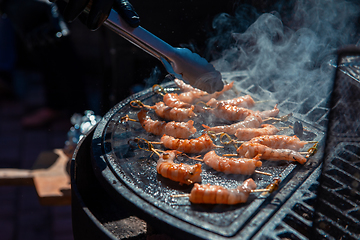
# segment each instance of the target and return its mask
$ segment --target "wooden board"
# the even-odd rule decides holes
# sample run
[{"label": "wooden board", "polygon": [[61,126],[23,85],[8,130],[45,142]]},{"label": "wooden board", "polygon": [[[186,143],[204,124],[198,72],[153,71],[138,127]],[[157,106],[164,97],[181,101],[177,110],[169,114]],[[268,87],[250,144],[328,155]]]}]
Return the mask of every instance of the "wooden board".
[{"label": "wooden board", "polygon": [[43,205],[67,205],[71,204],[71,190],[70,177],[66,169],[70,159],[64,153],[62,149],[55,149],[51,151],[42,152],[36,161],[32,170],[26,169],[0,169],[0,185],[34,185],[38,195],[40,203]]}]

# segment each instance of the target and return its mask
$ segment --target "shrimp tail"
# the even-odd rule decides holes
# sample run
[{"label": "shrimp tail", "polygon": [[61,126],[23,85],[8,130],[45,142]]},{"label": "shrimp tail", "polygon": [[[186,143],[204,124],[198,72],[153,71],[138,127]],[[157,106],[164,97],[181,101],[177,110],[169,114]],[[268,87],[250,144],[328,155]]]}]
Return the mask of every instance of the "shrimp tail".
[{"label": "shrimp tail", "polygon": [[210,127],[204,124],[201,125],[206,129],[209,129]]}]

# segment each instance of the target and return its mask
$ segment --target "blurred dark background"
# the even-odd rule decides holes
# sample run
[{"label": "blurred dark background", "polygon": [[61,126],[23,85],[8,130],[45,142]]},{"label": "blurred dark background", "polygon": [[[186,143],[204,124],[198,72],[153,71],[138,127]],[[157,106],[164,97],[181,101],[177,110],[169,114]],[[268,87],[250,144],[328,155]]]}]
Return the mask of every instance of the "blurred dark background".
[{"label": "blurred dark background", "polygon": [[[31,169],[41,152],[64,147],[68,132],[71,126],[70,117],[75,113],[83,114],[83,110],[93,110],[96,115],[102,116],[114,105],[130,95],[147,87],[154,82],[162,82],[166,73],[160,62],[104,27],[91,32],[78,20],[59,27],[58,18],[55,29],[68,29],[69,34],[58,39],[47,39],[49,33],[53,27],[54,15],[51,19],[38,17],[48,14],[51,9],[26,4],[20,0],[10,0],[15,3],[10,14],[1,14],[0,23],[0,169]],[[141,26],[153,33],[175,47],[184,46],[201,54],[206,53],[206,40],[211,32],[211,20],[219,13],[233,11],[234,5],[232,1],[223,2],[203,1],[165,1],[161,2],[135,0],[131,1],[141,18]],[[73,239],[71,223],[71,205],[59,206],[45,206],[40,203],[34,186],[22,186],[0,185],[0,240],[38,239],[57,240]],[[57,1],[60,14],[63,10],[64,3]],[[15,15],[15,21],[9,17]]]}]

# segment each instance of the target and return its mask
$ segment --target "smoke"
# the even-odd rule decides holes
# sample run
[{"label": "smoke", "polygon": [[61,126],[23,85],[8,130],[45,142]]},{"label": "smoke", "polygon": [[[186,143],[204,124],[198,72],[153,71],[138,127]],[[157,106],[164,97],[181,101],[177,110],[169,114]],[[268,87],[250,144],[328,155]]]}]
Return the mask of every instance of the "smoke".
[{"label": "smoke", "polygon": [[357,43],[359,37],[358,28],[360,7],[358,3],[353,3],[349,1],[323,0],[298,0],[296,1],[282,1],[272,8],[277,11],[260,14],[258,10],[248,5],[240,6],[233,16],[226,14],[221,14],[212,22],[215,33],[208,41],[208,54],[214,59],[213,63],[216,69],[222,72],[229,72],[243,70],[247,71],[249,76],[256,82],[271,81],[276,91],[281,91],[285,88],[290,89],[308,88],[305,92],[313,90],[319,91],[319,95],[325,95],[328,90],[320,88],[324,82],[331,88],[334,70],[329,64],[336,59],[336,50],[343,46]]},{"label": "smoke", "polygon": [[158,66],[155,66],[152,70],[149,77],[145,79],[144,80],[143,82],[145,86],[144,85],[144,89],[151,88],[154,84],[158,84],[159,83],[159,79],[161,79],[161,71]]}]

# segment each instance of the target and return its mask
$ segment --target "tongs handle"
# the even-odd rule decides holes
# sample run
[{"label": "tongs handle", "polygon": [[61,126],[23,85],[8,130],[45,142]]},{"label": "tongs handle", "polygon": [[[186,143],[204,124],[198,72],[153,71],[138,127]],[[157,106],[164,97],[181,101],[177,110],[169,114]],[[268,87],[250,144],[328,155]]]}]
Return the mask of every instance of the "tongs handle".
[{"label": "tongs handle", "polygon": [[157,37],[140,26],[136,28],[131,27],[117,14],[115,10],[112,9],[107,19],[104,23],[104,25],[111,29],[116,33],[135,45],[142,49],[151,55],[157,58],[161,61],[162,57],[169,62],[169,60],[166,55],[167,52],[171,52],[173,47]]},{"label": "tongs handle", "polygon": [[131,27],[120,17],[116,11],[112,9],[107,20],[103,23],[119,35],[161,61],[164,65],[167,71],[179,78],[188,81],[193,86],[211,93],[222,90],[223,86],[220,72],[216,71],[214,67],[210,64],[205,59],[185,48],[175,48],[146,30],[140,26],[136,28]]}]

